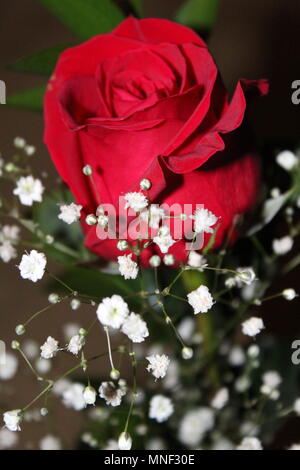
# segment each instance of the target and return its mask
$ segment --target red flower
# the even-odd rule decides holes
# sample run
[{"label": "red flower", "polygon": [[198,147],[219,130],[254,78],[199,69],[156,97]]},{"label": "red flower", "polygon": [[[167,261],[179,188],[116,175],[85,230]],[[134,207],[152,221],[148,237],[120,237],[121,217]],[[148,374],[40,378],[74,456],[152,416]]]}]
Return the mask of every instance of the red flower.
[{"label": "red flower", "polygon": [[[249,211],[255,202],[259,177],[258,157],[249,150],[240,131],[221,137],[237,129],[243,122],[248,92],[267,93],[267,81],[240,81],[230,101],[215,64],[204,42],[190,29],[166,20],[128,18],[109,34],[97,36],[79,46],[68,49],[60,56],[45,97],[45,141],[60,175],[70,188],[77,202],[84,206],[85,213],[95,213],[99,200],[90,179],[82,174],[83,165],[90,164],[94,171],[94,180],[102,202],[117,204],[119,196],[131,191],[138,191],[141,178],[148,178],[152,184],[149,194],[151,203],[184,204],[202,204],[221,219],[215,246],[220,246],[231,227],[235,216]],[[120,253],[114,240],[99,241],[95,228],[84,225],[87,247],[104,258],[115,259]],[[178,241],[170,249],[178,261],[186,258],[184,241]],[[144,261],[155,251],[161,253],[156,246],[143,253]]]}]

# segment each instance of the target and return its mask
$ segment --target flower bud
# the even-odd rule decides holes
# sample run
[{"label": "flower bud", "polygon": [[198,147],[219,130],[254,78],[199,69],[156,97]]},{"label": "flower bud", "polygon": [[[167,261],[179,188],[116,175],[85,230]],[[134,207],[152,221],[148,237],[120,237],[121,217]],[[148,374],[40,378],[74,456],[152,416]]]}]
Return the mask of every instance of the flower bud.
[{"label": "flower bud", "polygon": [[45,408],[41,408],[40,411],[41,416],[43,416],[43,417],[48,415],[48,409],[44,407]]},{"label": "flower bud", "polygon": [[18,341],[14,340],[15,341],[12,341],[11,345],[12,349],[16,350],[20,349],[20,343]]},{"label": "flower bud", "polygon": [[58,303],[60,299],[58,294],[55,293],[51,293],[48,298],[49,303],[53,304],[57,304]]},{"label": "flower bud", "polygon": [[167,266],[169,266],[174,265],[175,261],[175,257],[171,254],[166,254],[163,259],[164,264]]},{"label": "flower bud", "polygon": [[23,335],[24,334],[26,330],[24,325],[22,324],[18,325],[17,325],[15,329],[16,334],[19,336]]},{"label": "flower bud", "polygon": [[283,290],[282,295],[285,299],[289,301],[294,300],[295,297],[297,297],[297,295],[294,289],[290,288],[286,288],[288,289]]},{"label": "flower bud", "polygon": [[96,216],[94,214],[91,214],[87,215],[87,216],[85,220],[86,224],[91,226],[96,225],[98,221]]},{"label": "flower bud", "polygon": [[151,188],[151,184],[150,180],[146,179],[142,179],[140,182],[140,189],[143,190],[149,190]]},{"label": "flower bud", "polygon": [[96,391],[93,387],[89,386],[87,387],[86,387],[83,393],[83,397],[85,401],[85,403],[89,405],[93,405],[95,403],[96,399]]},{"label": "flower bud", "polygon": [[183,359],[187,360],[192,358],[193,356],[193,352],[192,348],[186,347],[184,347],[181,352],[182,354]]},{"label": "flower bud", "polygon": [[120,376],[120,372],[116,369],[112,369],[110,373],[110,375],[111,379],[116,380],[118,380]]},{"label": "flower bud", "polygon": [[92,167],[89,165],[85,165],[82,170],[84,175],[89,176],[93,175],[92,174]]},{"label": "flower bud", "polygon": [[130,435],[126,432],[122,432],[119,437],[118,442],[119,451],[120,450],[130,450],[132,446],[132,439]]},{"label": "flower bud", "polygon": [[126,240],[119,240],[117,244],[117,248],[121,251],[123,251],[127,249],[128,249],[129,244],[128,243]]},{"label": "flower bud", "polygon": [[156,267],[155,268],[160,266],[161,262],[161,258],[157,255],[153,255],[150,259],[149,262],[152,267]]}]

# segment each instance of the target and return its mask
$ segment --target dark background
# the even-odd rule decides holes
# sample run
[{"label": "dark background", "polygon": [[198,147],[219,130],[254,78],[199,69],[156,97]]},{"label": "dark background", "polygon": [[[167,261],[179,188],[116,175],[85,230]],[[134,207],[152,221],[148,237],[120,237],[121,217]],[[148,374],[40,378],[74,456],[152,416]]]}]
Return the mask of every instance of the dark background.
[{"label": "dark background", "polygon": [[[300,107],[291,103],[291,83],[300,77],[299,33],[300,29],[300,0],[221,0],[217,22],[209,41],[211,51],[221,71],[226,84],[232,90],[238,78],[270,78],[271,90],[269,96],[257,104],[251,111],[251,121],[258,139],[295,143],[300,139]],[[8,95],[44,83],[43,79],[30,75],[13,73],[6,69],[6,65],[21,57],[54,45],[79,42],[70,32],[36,0],[1,0],[0,11],[0,79],[6,82]],[[46,293],[27,282],[20,281],[12,264],[6,265],[0,262],[0,338],[9,343],[13,337],[14,326],[32,313],[45,305]],[[43,170],[55,175],[50,158],[42,142],[43,120],[39,113],[13,109],[0,104],[0,151],[7,160],[12,153],[14,136],[20,135],[39,149],[33,160],[36,172]],[[296,339],[299,331],[299,303],[294,305],[279,301],[276,305],[272,304],[265,313],[267,326],[286,338]],[[84,309],[74,313],[68,308],[60,306],[50,315],[35,323],[29,335],[43,342],[47,333],[59,331],[61,323],[73,321],[86,325],[88,313]],[[67,448],[72,448],[81,424],[80,413],[72,413],[60,407],[56,411],[55,420]],[[23,406],[36,394],[36,382],[24,371],[14,381],[18,392],[11,390],[11,407]],[[176,9],[182,2],[178,0],[144,0],[147,16],[172,18]],[[42,425],[27,426],[26,439],[22,436],[19,447],[36,448],[36,440],[47,433]],[[282,444],[300,441],[299,421],[295,420],[284,429],[278,439]],[[285,284],[299,289],[298,272],[285,280]],[[94,365],[94,371],[104,366],[100,363]],[[8,392],[12,385],[5,385]],[[1,194],[7,189],[1,187]]]}]

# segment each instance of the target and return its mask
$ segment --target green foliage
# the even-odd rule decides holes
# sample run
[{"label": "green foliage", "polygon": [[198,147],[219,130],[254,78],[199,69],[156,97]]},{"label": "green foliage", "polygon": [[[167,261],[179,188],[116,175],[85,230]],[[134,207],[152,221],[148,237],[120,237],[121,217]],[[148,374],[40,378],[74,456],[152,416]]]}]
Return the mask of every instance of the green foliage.
[{"label": "green foliage", "polygon": [[126,299],[131,307],[139,305],[140,299],[141,298],[133,296],[140,290],[138,281],[134,280],[125,280],[122,276],[118,275],[103,273],[97,270],[88,268],[73,266],[69,266],[60,278],[69,286],[75,290],[96,298],[100,298],[117,294],[125,297],[133,295],[132,299]]},{"label": "green foliage", "polygon": [[143,17],[143,1],[141,0],[130,0],[130,2],[132,5],[136,13],[141,17]]},{"label": "green foliage", "polygon": [[58,45],[35,53],[28,56],[20,59],[13,63],[8,66],[9,69],[16,72],[37,74],[49,76],[52,73],[60,53],[68,47],[70,47],[66,45]]},{"label": "green foliage", "polygon": [[183,4],[177,12],[175,17],[176,21],[177,21],[185,25],[199,29],[210,29],[214,26],[216,19],[217,12],[219,3],[219,0],[189,0]]},{"label": "green foliage", "polygon": [[36,111],[42,111],[43,107],[43,99],[45,91],[45,86],[38,87],[27,90],[11,95],[7,96],[7,105],[31,110]]},{"label": "green foliage", "polygon": [[44,5],[81,39],[85,40],[95,35],[109,32],[112,29],[120,23],[124,17],[123,14],[115,4],[110,0],[40,0]]}]

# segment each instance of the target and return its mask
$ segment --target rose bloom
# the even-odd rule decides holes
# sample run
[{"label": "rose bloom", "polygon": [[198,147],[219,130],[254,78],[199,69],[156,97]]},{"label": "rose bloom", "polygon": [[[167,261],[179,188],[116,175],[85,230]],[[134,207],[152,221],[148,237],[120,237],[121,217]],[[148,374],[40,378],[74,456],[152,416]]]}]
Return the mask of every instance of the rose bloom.
[{"label": "rose bloom", "polygon": [[[189,28],[163,19],[137,19],[130,17],[110,33],[97,36],[78,46],[68,49],[61,54],[49,84],[45,99],[45,141],[59,173],[71,190],[77,203],[83,206],[84,215],[95,213],[99,203],[110,203],[117,207],[119,196],[140,191],[139,183],[144,177],[153,183],[148,193],[150,203],[163,204],[190,204],[196,211],[196,204],[201,204],[216,216],[220,225],[214,247],[219,247],[232,226],[235,216],[244,214],[252,209],[256,199],[260,174],[258,157],[249,146],[244,126],[237,131],[243,122],[247,97],[267,93],[268,85],[266,81],[239,81],[230,101],[217,68],[203,40]],[[99,240],[95,227],[83,223],[86,247],[102,257],[115,260],[120,253],[115,240]],[[185,240],[179,240],[168,250],[177,260],[186,260]],[[158,246],[153,244],[142,253],[142,260],[145,265],[153,254],[161,254]],[[82,169],[86,164],[92,167],[94,180],[98,191],[96,192],[91,179],[83,174]],[[204,244],[212,235],[205,232]],[[231,241],[238,235],[234,229]]]}]

